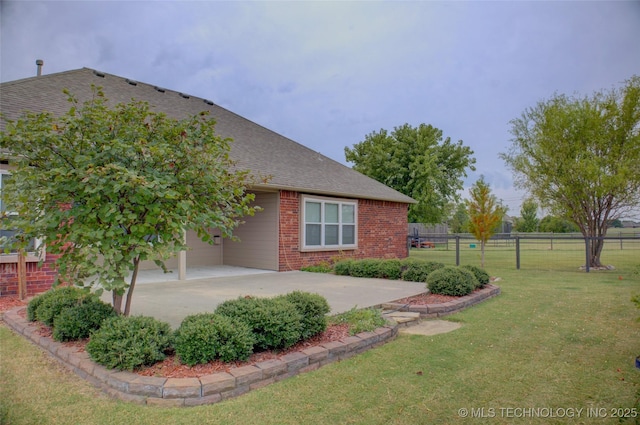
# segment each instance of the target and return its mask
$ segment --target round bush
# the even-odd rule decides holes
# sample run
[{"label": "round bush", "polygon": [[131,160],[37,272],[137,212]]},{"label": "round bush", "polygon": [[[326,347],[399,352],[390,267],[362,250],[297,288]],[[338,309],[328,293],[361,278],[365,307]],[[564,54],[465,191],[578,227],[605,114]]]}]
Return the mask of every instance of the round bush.
[{"label": "round bush", "polygon": [[92,334],[86,348],[92,360],[110,369],[127,370],[132,371],[140,366],[153,364],[164,359],[167,351],[171,348],[173,334],[169,324],[159,321],[151,317],[139,316],[132,317],[116,316],[105,320],[99,330]]},{"label": "round bush", "polygon": [[378,273],[376,277],[381,278],[396,280],[401,278],[402,272],[402,264],[400,260],[394,259],[387,259],[380,262],[378,266]]},{"label": "round bush", "polygon": [[35,316],[37,320],[52,328],[55,319],[64,309],[81,304],[89,299],[97,299],[97,296],[88,292],[87,290],[76,287],[58,287],[49,291],[42,295],[43,298],[40,302],[35,311]]},{"label": "round bush", "polygon": [[81,304],[63,309],[61,313],[55,317],[53,325],[53,339],[59,341],[68,341],[77,340],[89,337],[91,332],[99,329],[103,321],[110,317],[115,317],[117,314],[111,305],[103,302],[97,299],[90,298]]},{"label": "round bush", "polygon": [[477,288],[481,288],[490,282],[490,277],[488,273],[483,269],[479,267],[472,265],[464,265],[460,267],[473,273],[477,280],[478,284]]},{"label": "round bush", "polygon": [[29,301],[26,312],[26,317],[28,321],[33,322],[37,320],[36,312],[38,308],[44,299],[46,299],[46,295],[49,291],[36,296]]},{"label": "round bush", "polygon": [[352,260],[344,260],[338,262],[334,264],[333,269],[335,274],[337,275],[341,275],[346,276],[350,275],[350,269],[352,262]]},{"label": "round bush", "polygon": [[197,364],[204,364],[216,359],[226,362],[247,360],[251,354],[255,340],[250,328],[245,323],[219,314],[209,313],[203,313],[189,316],[185,318],[176,332],[174,346],[176,353],[182,362],[190,366]]},{"label": "round bush", "polygon": [[302,316],[301,325],[302,325],[301,334],[301,339],[307,339],[326,330],[327,324],[326,314],[330,313],[330,307],[326,299],[320,295],[299,291],[294,291],[284,296],[285,299],[293,304]]},{"label": "round bush", "polygon": [[476,278],[470,271],[457,267],[447,266],[431,272],[426,279],[427,286],[431,293],[436,294],[456,296],[463,296],[472,292],[476,286]]},{"label": "round bush", "polygon": [[405,263],[404,267],[404,271],[402,273],[402,279],[406,281],[421,282],[426,282],[429,275],[434,271],[446,266],[442,263],[430,261],[411,261]]},{"label": "round bush", "polygon": [[301,339],[302,322],[302,316],[298,311],[295,305],[281,297],[271,298],[241,298],[226,301],[219,305],[214,313],[237,319],[247,324],[252,331],[256,341],[254,347],[257,350],[281,349],[290,347]]},{"label": "round bush", "polygon": [[379,277],[379,268],[381,261],[374,259],[361,259],[363,260],[352,261],[350,268],[350,275],[354,277],[373,278]]}]

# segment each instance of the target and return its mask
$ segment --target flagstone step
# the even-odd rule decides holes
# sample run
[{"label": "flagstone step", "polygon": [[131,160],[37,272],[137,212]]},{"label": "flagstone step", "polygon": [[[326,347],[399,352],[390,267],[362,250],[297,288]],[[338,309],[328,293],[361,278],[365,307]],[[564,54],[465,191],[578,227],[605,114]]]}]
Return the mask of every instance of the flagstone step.
[{"label": "flagstone step", "polygon": [[418,321],[420,320],[420,312],[413,312],[391,311],[387,310],[382,312],[384,317],[392,319],[399,324],[407,324],[411,322]]}]

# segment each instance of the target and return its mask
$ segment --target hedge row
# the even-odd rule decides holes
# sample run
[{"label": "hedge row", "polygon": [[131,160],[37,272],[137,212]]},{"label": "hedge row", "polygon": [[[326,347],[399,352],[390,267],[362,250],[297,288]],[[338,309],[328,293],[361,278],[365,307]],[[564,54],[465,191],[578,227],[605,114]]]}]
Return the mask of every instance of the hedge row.
[{"label": "hedge row", "polygon": [[110,305],[104,303],[86,290],[74,287],[62,287],[53,289],[32,299],[27,308],[28,320],[39,321],[53,327],[53,338],[60,341],[75,340],[90,337],[86,350],[94,361],[107,367],[122,370],[131,370],[163,360],[170,352],[175,351],[181,361],[190,366],[218,359],[227,362],[246,360],[255,350],[284,349],[326,330],[327,318],[330,308],[326,300],[319,295],[298,291],[272,298],[242,297],[222,303],[213,313],[202,313],[186,317],[174,333],[168,324],[149,317],[138,316],[130,317],[118,316]]},{"label": "hedge row", "polygon": [[469,294],[474,290],[480,288],[489,283],[490,277],[486,271],[473,265],[466,265],[458,267],[446,266],[442,263],[408,258],[403,260],[392,259],[380,260],[376,259],[346,260],[338,262],[334,265],[334,273],[338,275],[344,275],[356,277],[398,279],[416,282],[424,282],[431,293],[444,295],[461,296]]}]

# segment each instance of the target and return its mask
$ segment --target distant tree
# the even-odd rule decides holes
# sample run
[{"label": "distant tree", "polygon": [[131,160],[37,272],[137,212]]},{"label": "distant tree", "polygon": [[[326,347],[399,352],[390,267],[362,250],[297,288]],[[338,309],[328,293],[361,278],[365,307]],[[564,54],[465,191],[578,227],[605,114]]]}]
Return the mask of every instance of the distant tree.
[{"label": "distant tree", "polygon": [[469,218],[466,205],[464,202],[458,202],[453,215],[449,222],[450,229],[452,233],[465,233],[469,231]]},{"label": "distant tree", "polygon": [[509,152],[499,155],[514,172],[517,187],[525,189],[555,216],[567,218],[576,224],[585,238],[590,238],[590,267],[601,267],[600,256],[604,241],[597,238],[605,236],[610,221],[622,216],[640,204],[640,76],[633,76],[621,89],[597,92],[591,96],[576,98],[557,95],[526,110],[520,118],[511,121],[512,145]]},{"label": "distant tree", "polygon": [[447,207],[453,201],[459,200],[458,192],[463,188],[463,179],[466,175],[467,168],[475,171],[473,153],[469,147],[463,146],[463,142],[452,143],[449,137],[443,140],[442,131],[430,125],[422,124],[415,128],[406,123],[390,132],[384,129],[368,134],[363,141],[354,145],[352,149],[345,147],[346,160],[354,164],[354,169],[414,199],[419,202],[410,206],[409,213],[409,222],[436,224],[443,223],[450,213]]},{"label": "distant tree", "polygon": [[[230,141],[214,134],[215,122],[202,114],[178,121],[152,111],[147,103],[134,101],[109,108],[103,93],[94,87],[94,98],[82,105],[69,93],[70,110],[58,119],[48,112],[27,114],[16,121],[7,120],[0,139],[0,148],[10,153],[15,168],[3,193],[3,201],[10,205],[8,209],[18,213],[11,225],[20,231],[23,241],[35,237],[46,238],[48,253],[61,255],[57,262],[60,278],[70,283],[96,285],[113,293],[113,305],[118,312],[128,315],[139,266],[142,260],[156,260],[164,269],[163,260],[185,248],[184,233],[187,229],[195,230],[200,238],[211,243],[210,229],[216,228],[226,237],[230,237],[244,216],[254,214],[256,208],[249,205],[255,197],[247,192],[248,172],[235,170],[229,157]],[[126,290],[127,296],[124,311],[121,304]],[[131,282],[124,281],[131,271]]]},{"label": "distant tree", "polygon": [[609,227],[616,228],[622,228],[624,227],[620,219],[613,219],[615,220],[611,220],[609,224]]},{"label": "distant tree", "polygon": [[534,232],[538,231],[539,221],[540,221],[537,217],[538,204],[532,199],[527,199],[522,204],[520,212],[521,216],[516,220],[514,228],[517,232]]},{"label": "distant tree", "polygon": [[470,188],[470,198],[467,202],[468,215],[470,219],[469,224],[469,230],[476,238],[480,242],[481,248],[481,267],[484,267],[485,253],[485,247],[486,243],[496,231],[506,212],[506,208],[502,206],[491,192],[490,187],[485,181],[482,175],[479,180]]},{"label": "distant tree", "polygon": [[579,232],[580,230],[576,224],[564,218],[553,216],[546,216],[540,221],[539,230],[540,232],[553,233],[568,233]]}]

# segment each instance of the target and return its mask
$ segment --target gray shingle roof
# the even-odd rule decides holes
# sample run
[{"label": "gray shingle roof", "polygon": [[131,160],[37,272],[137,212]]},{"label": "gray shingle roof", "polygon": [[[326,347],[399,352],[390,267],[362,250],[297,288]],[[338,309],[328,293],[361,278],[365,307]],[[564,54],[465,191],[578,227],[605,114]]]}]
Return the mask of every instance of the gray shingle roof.
[{"label": "gray shingle roof", "polygon": [[405,203],[415,203],[413,199],[304,146],[242,117],[207,100],[86,68],[13,81],[0,84],[0,110],[8,119],[16,119],[24,111],[48,111],[59,116],[71,108],[62,89],[67,89],[81,101],[89,99],[92,94],[91,85],[100,86],[111,103],[127,103],[133,99],[147,101],[156,111],[164,113],[173,118],[179,119],[207,110],[216,121],[216,131],[220,136],[232,138],[231,155],[240,169],[247,169],[257,176],[272,176],[271,181],[255,188],[283,189],[316,194],[390,201]]}]

